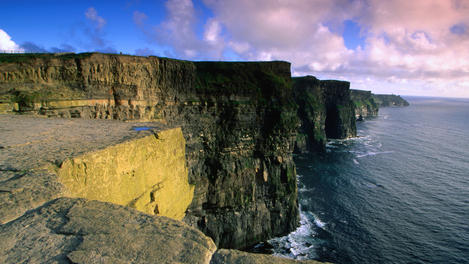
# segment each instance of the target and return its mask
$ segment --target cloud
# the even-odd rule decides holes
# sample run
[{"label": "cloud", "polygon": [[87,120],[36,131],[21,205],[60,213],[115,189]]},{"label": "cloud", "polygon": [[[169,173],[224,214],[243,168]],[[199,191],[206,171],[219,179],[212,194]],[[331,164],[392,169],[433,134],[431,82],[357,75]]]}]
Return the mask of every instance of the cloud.
[{"label": "cloud", "polygon": [[135,51],[135,55],[140,56],[155,56],[155,51],[149,48],[139,48],[141,49],[136,49]]},{"label": "cloud", "polygon": [[76,48],[68,44],[63,44],[59,47],[53,47],[49,50],[54,53],[69,52],[76,52]]},{"label": "cloud", "polygon": [[[469,1],[448,1],[426,0],[404,1],[400,0],[386,1],[370,0],[366,9],[358,19],[359,23],[371,32],[367,37],[365,49],[354,57],[354,61],[350,65],[365,67],[372,73],[384,76],[392,76],[401,81],[406,81],[411,86],[436,86],[441,88],[434,91],[442,92],[440,83],[444,83],[448,87],[446,91],[452,91],[454,96],[469,96],[468,89],[458,84],[469,80],[469,35],[465,29],[465,25],[469,24]],[[362,61],[355,60],[361,56]],[[451,85],[456,85],[456,91]]]},{"label": "cloud", "polygon": [[286,1],[272,1],[268,0],[250,1],[246,0],[232,1],[205,0],[204,3],[214,12],[214,18],[226,32],[224,40],[226,46],[246,60],[286,60],[292,62],[296,73],[307,73],[338,70],[346,67],[352,52],[346,48],[340,32],[344,20],[351,18],[352,10],[358,9],[358,4],[347,0],[317,1],[313,2],[308,0]]},{"label": "cloud", "polygon": [[86,18],[93,23],[96,30],[100,31],[105,25],[106,24],[106,20],[98,15],[98,14],[95,8],[93,7],[89,7],[85,13]]},{"label": "cloud", "polygon": [[76,48],[68,44],[63,44],[59,47],[53,47],[48,49],[39,45],[36,44],[30,41],[27,41],[23,43],[22,42],[21,47],[24,51],[24,52],[33,53],[52,53],[71,52],[75,52]]},{"label": "cloud", "polygon": [[99,52],[110,53],[118,53],[112,46],[106,38],[105,40],[105,35],[104,28],[107,22],[103,17],[99,16],[97,10],[93,7],[89,7],[84,14],[86,19],[88,23],[83,27],[83,31],[85,35],[88,39],[88,43],[84,45],[89,49],[92,49]]},{"label": "cloud", "polygon": [[[370,85],[369,89],[391,89],[400,90],[405,85],[408,94],[424,91],[433,91],[429,87],[438,86],[434,93],[444,91],[439,83],[448,83],[448,91],[459,96],[469,96],[468,88],[459,84],[469,82],[469,33],[467,29],[469,22],[469,0],[441,0],[392,0],[388,1],[372,0],[339,0],[321,1],[299,0],[293,2],[280,0],[276,1],[264,0],[253,1],[245,0],[205,0],[204,2],[214,15],[206,21],[216,21],[219,33],[217,43],[224,43],[224,48],[229,49],[243,59],[252,60],[286,60],[292,62],[292,70],[295,75],[313,74],[321,78],[342,78],[355,81],[362,89],[365,84]],[[345,21],[354,21],[361,29],[361,36],[365,44],[349,50],[345,45],[342,34]],[[449,88],[450,83],[456,87]]]},{"label": "cloud", "polygon": [[148,17],[147,16],[145,13],[137,11],[134,11],[133,16],[134,23],[138,26],[143,26],[145,23],[145,19],[146,21]]},{"label": "cloud", "polygon": [[[186,59],[221,59],[225,44],[221,36],[221,25],[215,20],[200,21],[198,17],[192,0],[168,0],[165,4],[167,15],[166,19],[161,23],[157,25],[149,25],[145,23],[148,17],[145,13],[137,11],[133,14],[134,23],[141,29],[151,43],[164,47],[166,47],[166,55]],[[197,26],[204,24],[204,31],[200,37],[197,33]]]},{"label": "cloud", "polygon": [[201,45],[201,41],[197,37],[195,33],[195,25],[197,21],[192,0],[170,0],[166,2],[166,6],[168,17],[162,24],[154,28],[154,40],[161,44],[171,46],[176,54],[185,58],[192,58],[196,56]]},{"label": "cloud", "polygon": [[40,46],[32,42],[28,41],[26,42],[25,42],[20,46],[26,51],[24,52],[33,53],[48,53],[49,51],[43,47]]},{"label": "cloud", "polygon": [[23,52],[25,51],[11,39],[11,38],[4,30],[0,29],[0,52]]}]

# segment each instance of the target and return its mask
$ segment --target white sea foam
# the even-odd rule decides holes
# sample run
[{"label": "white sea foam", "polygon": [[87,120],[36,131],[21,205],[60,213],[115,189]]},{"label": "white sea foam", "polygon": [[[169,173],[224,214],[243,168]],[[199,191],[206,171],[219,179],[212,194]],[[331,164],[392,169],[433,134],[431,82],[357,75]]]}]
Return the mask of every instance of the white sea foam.
[{"label": "white sea foam", "polygon": [[368,151],[368,152],[361,154],[356,155],[357,158],[362,158],[368,156],[372,156],[380,154],[390,154],[395,152],[393,151],[384,151],[378,152]]},{"label": "white sea foam", "polygon": [[354,164],[358,165],[360,163],[355,159],[353,159]]},{"label": "white sea foam", "polygon": [[272,239],[267,242],[274,246],[274,255],[301,260],[302,259],[313,259],[317,257],[315,250],[315,246],[319,242],[315,239],[316,233],[314,230],[315,226],[322,226],[321,228],[325,226],[325,223],[320,220],[312,214],[308,212],[301,211],[301,204],[300,207],[300,226],[293,232],[286,236]]},{"label": "white sea foam", "polygon": [[325,229],[326,223],[325,223],[319,219],[316,215],[313,214],[314,218],[314,224],[318,227],[322,229]]}]

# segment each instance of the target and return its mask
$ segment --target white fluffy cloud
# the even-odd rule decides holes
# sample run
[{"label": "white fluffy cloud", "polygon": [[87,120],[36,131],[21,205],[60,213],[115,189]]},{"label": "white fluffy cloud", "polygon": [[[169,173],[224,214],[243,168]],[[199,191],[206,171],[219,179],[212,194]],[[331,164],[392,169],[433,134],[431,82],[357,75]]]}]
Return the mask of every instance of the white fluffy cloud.
[{"label": "white fluffy cloud", "polygon": [[351,53],[345,46],[342,37],[332,32],[326,23],[333,27],[341,23],[343,19],[347,17],[345,6],[354,9],[354,4],[347,1],[312,1],[308,0],[286,1],[277,1],[263,0],[255,1],[245,0],[229,1],[207,0],[203,2],[212,10],[215,16],[211,19],[216,21],[226,29],[227,33],[224,40],[232,50],[238,54],[241,58],[249,60],[287,60],[293,62],[296,70],[308,68],[320,71],[325,70],[335,70],[346,66],[347,60]]},{"label": "white fluffy cloud", "polygon": [[3,52],[24,52],[24,50],[11,39],[11,38],[4,30],[0,29],[0,51]]},{"label": "white fluffy cloud", "polygon": [[[206,21],[202,21],[197,17],[197,13],[191,0],[168,0],[165,4],[167,15],[166,19],[160,25],[152,25],[146,24],[147,14],[138,11],[134,12],[134,23],[142,30],[149,40],[155,42],[159,45],[168,48],[166,56],[172,56],[184,59],[221,59],[225,44],[221,36],[221,26],[218,21],[211,19]],[[197,34],[197,26],[204,22],[204,31],[202,37]]]}]

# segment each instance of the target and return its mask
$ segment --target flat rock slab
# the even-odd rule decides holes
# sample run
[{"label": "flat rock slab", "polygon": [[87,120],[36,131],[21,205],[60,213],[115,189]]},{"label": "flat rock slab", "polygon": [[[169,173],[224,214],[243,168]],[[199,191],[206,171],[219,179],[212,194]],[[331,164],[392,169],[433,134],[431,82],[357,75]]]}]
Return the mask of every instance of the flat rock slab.
[{"label": "flat rock slab", "polygon": [[[156,131],[167,129],[164,125],[159,123],[127,122],[107,120],[64,119],[56,118],[43,118],[34,116],[14,115],[0,115],[0,224],[16,219],[28,210],[33,209],[51,200],[63,196],[64,187],[56,181],[56,174],[45,168],[49,165],[58,166],[65,160],[89,152],[98,150],[127,141],[151,135]],[[134,127],[151,127],[153,130],[135,130]]]},{"label": "flat rock slab", "polygon": [[[168,129],[163,124],[152,122],[125,122],[113,120],[94,120],[78,119],[44,118],[35,116],[15,115],[0,115],[0,172],[9,172],[23,171],[40,167],[48,163],[59,164],[67,158],[73,157],[84,153],[100,149],[132,139],[150,135],[152,132],[148,130],[135,130],[134,127],[151,127],[157,130]],[[5,173],[0,176],[0,182],[12,177],[10,173]]]},{"label": "flat rock slab", "polygon": [[76,198],[60,198],[50,202],[43,206],[31,211],[19,218],[0,227],[0,263],[209,263],[212,255],[216,248],[212,240],[199,231],[179,221],[159,216],[151,216],[130,208],[102,202]]}]

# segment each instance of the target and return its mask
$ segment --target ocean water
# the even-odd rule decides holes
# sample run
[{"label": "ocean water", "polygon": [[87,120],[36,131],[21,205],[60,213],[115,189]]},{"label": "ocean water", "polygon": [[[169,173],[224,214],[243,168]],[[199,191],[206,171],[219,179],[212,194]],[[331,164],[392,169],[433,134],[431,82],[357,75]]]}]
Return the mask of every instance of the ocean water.
[{"label": "ocean water", "polygon": [[294,232],[284,237],[270,240],[276,254],[298,259],[314,259],[339,263],[469,263],[469,99],[451,99],[407,97],[412,106],[401,108],[381,108],[378,117],[357,124],[358,137],[354,139],[328,142],[327,153],[296,156],[301,214],[301,226]]}]

